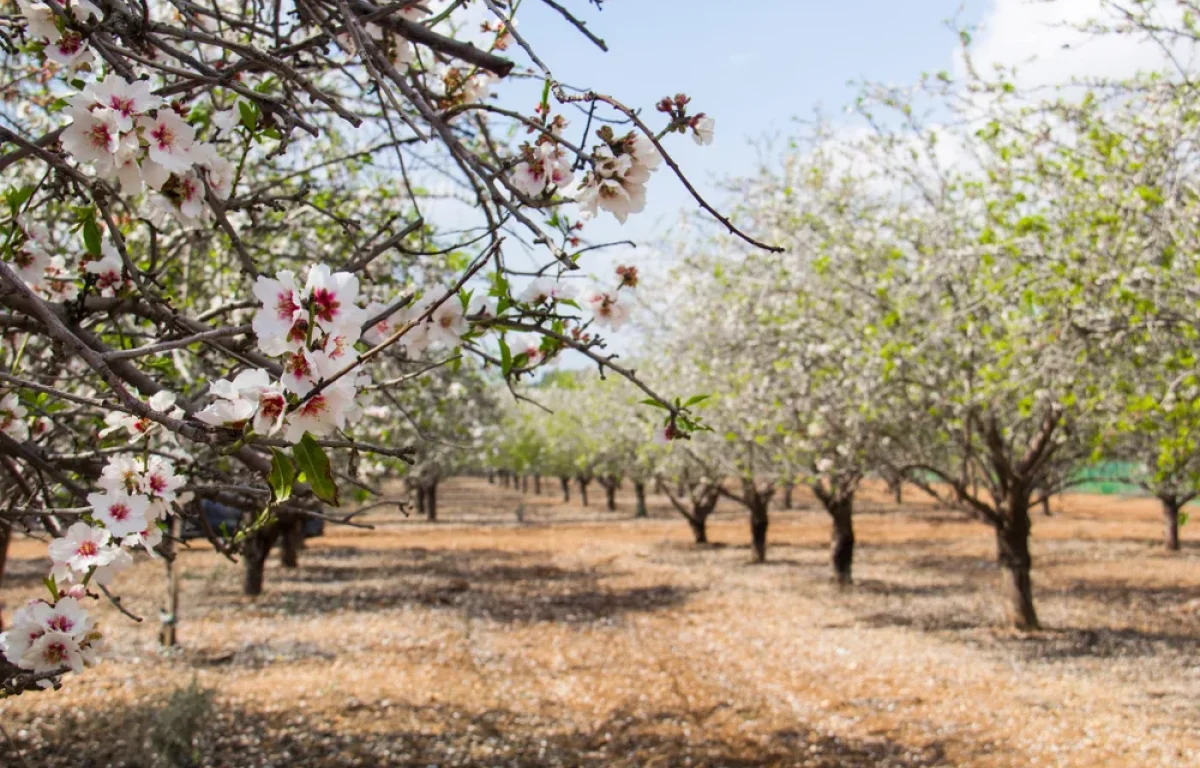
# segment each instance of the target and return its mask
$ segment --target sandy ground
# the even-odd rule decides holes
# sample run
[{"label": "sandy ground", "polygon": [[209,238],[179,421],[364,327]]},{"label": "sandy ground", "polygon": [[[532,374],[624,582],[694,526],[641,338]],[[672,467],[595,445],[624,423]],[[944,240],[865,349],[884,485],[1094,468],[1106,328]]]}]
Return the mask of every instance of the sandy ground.
[{"label": "sandy ground", "polygon": [[[1148,501],[1082,495],[1055,501],[1055,516],[1035,520],[1035,585],[1044,631],[1022,636],[1001,628],[991,534],[983,525],[915,501],[898,508],[876,493],[864,494],[855,517],[859,543],[853,589],[840,590],[828,580],[828,519],[807,498],[798,498],[798,510],[772,512],[769,564],[750,566],[745,515],[723,506],[709,532],[716,545],[698,549],[662,497],[652,497],[651,520],[631,520],[628,492],[615,513],[602,510],[595,486],[590,508],[501,489],[482,480],[460,479],[442,489],[442,523],[408,522],[394,513],[373,515],[376,531],[339,529],[309,543],[298,569],[269,568],[265,593],[254,601],[239,595],[240,568],[201,546],[185,553],[179,650],[165,656],[156,649],[157,613],[164,589],[161,563],[142,562],[118,582],[129,608],[148,618],[138,626],[106,607],[99,611],[109,642],[109,659],[62,689],[0,702],[1,766],[151,765],[141,734],[170,692],[193,681],[216,690],[215,711],[196,740],[197,765],[216,766],[1153,766],[1200,766],[1200,548],[1194,526],[1185,526],[1183,553],[1161,552],[1159,511]],[[15,542],[2,594],[8,609],[36,593],[45,566],[43,542]]]}]

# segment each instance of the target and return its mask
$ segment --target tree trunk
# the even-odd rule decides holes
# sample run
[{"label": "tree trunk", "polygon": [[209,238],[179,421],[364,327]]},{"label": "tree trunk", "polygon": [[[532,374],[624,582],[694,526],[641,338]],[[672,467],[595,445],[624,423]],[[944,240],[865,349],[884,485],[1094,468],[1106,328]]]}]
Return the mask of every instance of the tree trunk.
[{"label": "tree trunk", "polygon": [[600,480],[605,492],[606,504],[607,511],[616,511],[616,492],[619,487],[619,481],[612,477],[604,478]]},{"label": "tree trunk", "polygon": [[664,495],[665,491],[665,486],[661,476],[657,475],[654,477],[653,492],[657,495]]},{"label": "tree trunk", "polygon": [[[11,528],[0,524],[0,585],[2,585],[8,549],[11,538]],[[0,632],[4,629],[2,611],[0,613]]]},{"label": "tree trunk", "polygon": [[752,505],[750,511],[750,522],[753,558],[756,563],[765,563],[768,525],[769,521],[768,515],[767,502],[759,500]]},{"label": "tree trunk", "polygon": [[642,481],[634,481],[633,485],[636,499],[635,514],[635,518],[644,518],[648,516],[646,501],[646,494],[645,483]]},{"label": "tree trunk", "polygon": [[263,586],[265,567],[269,553],[277,533],[273,525],[266,529],[258,531],[247,539],[243,552],[244,571],[243,588],[243,594],[247,596],[256,596],[261,594]]},{"label": "tree trunk", "polygon": [[767,534],[769,520],[768,516],[769,504],[774,491],[774,485],[768,485],[765,490],[761,491],[752,479],[743,478],[742,483],[743,494],[742,499],[743,503],[748,509],[750,514],[751,543],[754,562],[759,563],[765,562]]},{"label": "tree trunk", "polygon": [[570,501],[570,482],[568,477],[564,476],[559,476],[563,498],[563,502],[566,503]]},{"label": "tree trunk", "polygon": [[433,522],[437,521],[437,489],[438,481],[434,480],[428,487],[426,491],[426,517],[427,521]]},{"label": "tree trunk", "polygon": [[167,648],[174,647],[177,643],[178,610],[181,569],[176,542],[182,534],[182,519],[178,514],[171,517],[170,536],[164,539],[162,547],[165,551],[167,576],[167,594],[164,608],[161,614],[160,645]]},{"label": "tree trunk", "polygon": [[1050,495],[1044,495],[1041,501],[1042,511],[1044,516],[1048,517],[1052,517],[1052,512],[1050,504]]},{"label": "tree trunk", "polygon": [[426,493],[423,487],[418,486],[416,489],[416,499],[417,511],[420,516],[425,516],[427,507],[426,498]]},{"label": "tree trunk", "polygon": [[895,503],[899,505],[903,504],[903,481],[898,479],[894,482],[892,487]]},{"label": "tree trunk", "polygon": [[1019,630],[1034,630],[1040,627],[1034,607],[1031,578],[1032,560],[1029,547],[1030,523],[1027,497],[1019,489],[1010,493],[1006,518],[1002,526],[996,529],[999,562],[1003,570],[1003,586],[1010,625]]},{"label": "tree trunk", "polygon": [[703,515],[695,515],[687,520],[696,544],[708,544],[706,525],[707,523],[707,516]]},{"label": "tree trunk", "polygon": [[298,567],[298,553],[303,541],[305,521],[300,517],[295,517],[286,522],[280,521],[280,554],[282,567],[291,569]]},{"label": "tree trunk", "polygon": [[786,483],[783,488],[783,509],[787,510],[791,510],[793,506],[793,499],[794,483]]},{"label": "tree trunk", "polygon": [[835,579],[839,585],[849,585],[852,581],[852,569],[855,540],[853,528],[853,494],[847,498],[835,500],[829,510],[833,523],[832,552],[832,562]]},{"label": "tree trunk", "polygon": [[588,504],[587,487],[590,481],[591,480],[586,481],[581,477],[577,479],[580,492],[582,505],[586,507]]},{"label": "tree trunk", "polygon": [[1169,551],[1176,551],[1180,550],[1179,528],[1180,506],[1175,498],[1167,497],[1160,497],[1164,518],[1164,546]]},{"label": "tree trunk", "polygon": [[540,474],[534,474],[534,491],[535,495],[541,495],[542,491],[541,476]]}]

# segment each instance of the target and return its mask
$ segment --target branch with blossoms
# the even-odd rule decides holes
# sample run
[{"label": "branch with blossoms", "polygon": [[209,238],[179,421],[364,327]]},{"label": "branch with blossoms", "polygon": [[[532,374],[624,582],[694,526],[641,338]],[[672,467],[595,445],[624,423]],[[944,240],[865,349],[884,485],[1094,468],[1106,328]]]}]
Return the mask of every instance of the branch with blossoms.
[{"label": "branch with blossoms", "polygon": [[[45,681],[96,662],[100,631],[88,611],[89,602],[109,595],[137,552],[156,557],[172,516],[196,516],[202,500],[241,509],[252,522],[240,535],[221,539],[199,518],[215,547],[229,555],[282,516],[308,515],[351,525],[354,513],[329,515],[323,507],[370,500],[387,473],[436,477],[464,445],[476,446],[496,409],[481,383],[496,377],[514,385],[571,349],[636,384],[682,434],[698,425],[678,399],[669,399],[599,349],[628,316],[637,268],[621,268],[618,287],[579,290],[573,279],[582,257],[601,245],[586,242],[586,222],[606,211],[622,222],[643,209],[654,173],[664,161],[707,211],[732,226],[695,192],[663,145],[675,133],[710,144],[714,122],[676,95],[656,132],[635,110],[609,97],[570,95],[516,30],[515,6],[485,1],[495,20],[479,29],[460,2],[300,0],[287,8],[243,0],[133,3],[123,0],[20,0],[0,61],[7,99],[0,103],[0,365],[0,481],[10,501],[4,521],[50,538],[47,595],[17,611],[0,645],[14,667]],[[497,106],[490,95],[513,73],[545,80],[542,98],[529,113]],[[587,101],[584,141],[567,140],[568,114]],[[604,49],[604,44],[562,6],[551,3],[567,24]],[[587,149],[593,118],[601,126]]]}]

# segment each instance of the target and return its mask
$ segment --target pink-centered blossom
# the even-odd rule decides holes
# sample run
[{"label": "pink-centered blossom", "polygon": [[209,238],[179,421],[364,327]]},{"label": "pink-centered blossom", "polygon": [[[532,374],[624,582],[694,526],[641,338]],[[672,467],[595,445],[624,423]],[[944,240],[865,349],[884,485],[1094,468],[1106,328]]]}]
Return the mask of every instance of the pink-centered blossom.
[{"label": "pink-centered blossom", "polygon": [[71,111],[72,122],[64,131],[61,138],[63,148],[80,162],[111,162],[120,145],[120,115],[111,109],[99,108],[92,110],[76,108]]},{"label": "pink-centered blossom", "polygon": [[139,494],[129,494],[123,490],[89,494],[87,499],[93,510],[93,518],[104,525],[114,538],[119,538],[144,530],[147,524],[148,498]]},{"label": "pink-centered blossom", "polygon": [[27,412],[20,402],[19,396],[13,391],[0,398],[0,432],[2,432],[17,442],[23,442],[29,439],[29,431],[26,416]]},{"label": "pink-centered blossom", "polygon": [[109,545],[111,533],[103,527],[94,527],[83,522],[77,522],[68,529],[63,537],[57,538],[50,542],[48,549],[53,565],[52,574],[57,581],[64,582],[86,575],[90,569],[111,563],[117,550]]},{"label": "pink-centered blossom", "polygon": [[190,153],[195,137],[195,129],[171,109],[158,109],[155,117],[143,116],[139,121],[144,138],[148,143],[148,155],[151,160],[171,172],[182,173],[190,169],[194,161]]}]

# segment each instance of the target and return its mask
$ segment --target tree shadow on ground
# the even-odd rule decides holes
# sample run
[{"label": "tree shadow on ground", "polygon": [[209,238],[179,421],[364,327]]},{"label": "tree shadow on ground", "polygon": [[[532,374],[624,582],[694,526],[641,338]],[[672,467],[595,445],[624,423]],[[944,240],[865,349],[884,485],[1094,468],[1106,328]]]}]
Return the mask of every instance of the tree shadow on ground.
[{"label": "tree shadow on ground", "polygon": [[[640,714],[619,713],[578,730],[567,720],[501,708],[466,710],[449,705],[416,706],[349,699],[336,712],[316,713],[298,710],[270,713],[234,708],[218,701],[210,712],[200,708],[192,748],[191,765],[250,766],[287,764],[290,768],[471,766],[576,767],[691,766],[695,768],[757,768],[800,765],[816,768],[928,768],[947,765],[944,744],[909,747],[884,739],[850,741],[813,731],[803,726],[743,733],[724,739],[704,722],[712,713],[670,710]],[[26,763],[46,768],[99,768],[112,765],[145,768],[161,765],[148,737],[165,720],[178,723],[161,703],[132,708],[112,707],[84,712],[75,709],[23,731],[19,758],[5,757],[5,765]],[[0,755],[12,747],[0,744]]]},{"label": "tree shadow on ground", "polygon": [[[670,609],[687,601],[694,590],[667,586],[637,587],[608,587],[601,579],[622,575],[618,572],[588,568],[564,568],[550,562],[550,556],[544,552],[485,549],[437,550],[410,548],[381,550],[312,550],[297,569],[271,569],[265,593],[254,599],[252,611],[300,616],[341,611],[379,611],[417,605],[463,611],[472,617],[506,623],[555,622],[585,624],[614,620],[626,614]],[[238,593],[232,583],[207,591],[201,599],[215,605]]]}]

